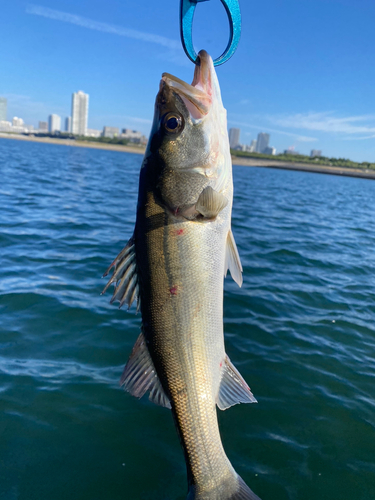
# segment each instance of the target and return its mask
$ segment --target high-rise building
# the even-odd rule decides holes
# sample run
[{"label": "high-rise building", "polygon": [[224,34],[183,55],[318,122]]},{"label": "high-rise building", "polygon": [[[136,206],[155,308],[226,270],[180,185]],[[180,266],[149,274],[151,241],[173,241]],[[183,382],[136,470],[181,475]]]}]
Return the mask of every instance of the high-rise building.
[{"label": "high-rise building", "polygon": [[266,147],[263,151],[264,154],[269,155],[276,155],[276,148],[272,147],[268,147],[270,146]]},{"label": "high-rise building", "polygon": [[103,134],[102,132],[103,137],[111,138],[118,137],[119,135],[119,128],[115,127],[104,126],[103,129]]},{"label": "high-rise building", "polygon": [[23,127],[24,123],[24,120],[22,118],[14,117],[13,116],[12,122],[12,126],[15,127]]},{"label": "high-rise building", "polygon": [[88,127],[86,135],[87,137],[98,138],[102,136],[102,131],[97,129],[89,129]]},{"label": "high-rise building", "polygon": [[12,126],[11,122],[2,120],[0,120],[0,132],[11,132],[12,130]]},{"label": "high-rise building", "polygon": [[49,132],[52,133],[56,132],[61,130],[61,118],[59,115],[53,114],[49,116]]},{"label": "high-rise building", "polygon": [[322,152],[321,150],[317,150],[313,149],[312,151],[311,149],[310,157],[314,158],[315,157],[320,157],[322,156]]},{"label": "high-rise building", "polygon": [[48,132],[48,122],[43,121],[39,121],[38,127],[39,131],[39,132],[43,132],[44,133]]},{"label": "high-rise building", "polygon": [[129,129],[127,128],[123,128],[120,137],[126,139],[127,139],[131,142],[139,144],[142,141],[143,135],[142,133],[136,130]]},{"label": "high-rise building", "polygon": [[247,150],[249,152],[255,152],[256,150],[257,142],[254,138],[254,140],[252,140],[250,145]]},{"label": "high-rise building", "polygon": [[7,119],[7,99],[3,97],[0,97],[0,121],[6,121]]},{"label": "high-rise building", "polygon": [[295,150],[295,146],[291,146],[286,150],[284,150],[284,154],[287,155],[299,155],[299,152]]},{"label": "high-rise building", "polygon": [[266,148],[268,148],[269,143],[270,135],[266,133],[259,133],[257,139],[257,141],[256,152],[261,153],[263,153]]},{"label": "high-rise building", "polygon": [[72,117],[71,126],[71,133],[79,135],[86,135],[87,131],[88,113],[89,95],[81,91],[72,94],[72,104],[71,119]]},{"label": "high-rise building", "polygon": [[66,117],[65,122],[65,132],[66,132],[70,133],[71,131],[71,117]]},{"label": "high-rise building", "polygon": [[230,148],[234,149],[239,143],[240,139],[240,129],[236,128],[232,128],[230,129],[229,130],[229,138]]}]

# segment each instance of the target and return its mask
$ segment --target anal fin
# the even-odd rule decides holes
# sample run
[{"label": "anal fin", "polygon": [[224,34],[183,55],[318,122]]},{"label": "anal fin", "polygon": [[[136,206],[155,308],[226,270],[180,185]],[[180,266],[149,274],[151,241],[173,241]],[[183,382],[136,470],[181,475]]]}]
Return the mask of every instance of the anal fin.
[{"label": "anal fin", "polygon": [[125,390],[134,396],[140,398],[148,391],[150,391],[149,399],[156,404],[169,408],[171,408],[170,402],[162,387],[161,383],[156,373],[154,365],[147,347],[143,333],[141,333],[138,338],[135,344],[127,364],[126,365],[119,383],[124,386]]},{"label": "anal fin", "polygon": [[261,500],[246,484],[240,476],[238,476],[239,484],[239,488],[237,492],[233,495],[232,494],[231,500]]},{"label": "anal fin", "polygon": [[228,356],[225,357],[222,368],[222,377],[216,404],[222,411],[238,403],[253,403],[257,402],[249,387],[239,372],[231,362]]},{"label": "anal fin", "polygon": [[209,500],[213,499],[218,500],[261,500],[246,484],[243,480],[234,470],[235,479],[230,480],[230,486],[224,481],[220,483],[220,479],[214,490],[206,491],[200,491],[192,484],[189,489],[189,493],[186,500]]},{"label": "anal fin", "polygon": [[207,186],[202,192],[199,197],[197,202],[195,208],[204,218],[211,219],[215,218],[225,207],[228,203],[227,198],[222,194],[214,190],[211,186]]}]

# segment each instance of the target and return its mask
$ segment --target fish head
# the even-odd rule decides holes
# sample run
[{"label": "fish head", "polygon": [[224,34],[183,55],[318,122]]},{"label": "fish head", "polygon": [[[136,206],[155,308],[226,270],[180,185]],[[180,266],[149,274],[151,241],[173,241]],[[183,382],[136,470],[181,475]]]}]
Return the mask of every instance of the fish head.
[{"label": "fish head", "polygon": [[167,73],[163,73],[155,105],[154,120],[148,148],[148,155],[153,156],[159,169],[158,188],[163,201],[172,209],[190,206],[195,202],[204,188],[210,186],[217,191],[229,193],[231,186],[231,161],[227,129],[226,112],[222,103],[220,89],[212,59],[203,49],[199,54],[199,63],[195,68],[193,81],[191,85]]}]

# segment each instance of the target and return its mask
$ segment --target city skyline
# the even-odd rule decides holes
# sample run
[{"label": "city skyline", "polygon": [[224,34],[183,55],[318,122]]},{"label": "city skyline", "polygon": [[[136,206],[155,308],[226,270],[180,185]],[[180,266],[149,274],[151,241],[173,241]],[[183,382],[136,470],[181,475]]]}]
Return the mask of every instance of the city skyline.
[{"label": "city skyline", "polygon": [[[99,135],[105,136],[104,128],[110,129],[114,128],[121,129],[123,124],[117,127],[113,127],[112,125],[103,125],[98,128],[88,128],[88,107],[89,95],[81,91],[75,93],[72,93],[71,108],[71,115],[73,114],[74,104],[74,97],[77,96],[75,100],[81,103],[76,105],[78,113],[79,106],[81,106],[81,115],[77,115],[77,124],[80,119],[81,124],[80,128],[76,128],[76,130],[82,130],[85,132],[83,133],[74,132],[78,135],[85,135],[93,137],[99,137]],[[47,120],[47,128],[46,132],[56,130],[68,132],[72,132],[72,116],[66,116],[64,119],[62,116],[54,114],[49,114]],[[305,147],[303,152],[295,152],[295,146],[291,145],[287,147],[285,146],[289,142],[284,140],[283,144],[279,150],[280,153],[289,151],[289,154],[300,154],[313,156],[313,151],[321,152],[320,153],[315,156],[321,156],[322,150]],[[246,143],[244,141],[245,150],[249,152],[261,152],[261,151],[257,151],[258,140],[249,138]],[[4,109],[6,114],[9,107],[7,98],[0,96],[0,114],[4,115]],[[54,125],[51,129],[50,122],[51,115],[57,117],[61,120],[59,125]],[[40,131],[44,131],[39,126],[31,125],[26,125],[26,120],[21,119],[23,126],[29,127],[31,132],[33,129],[39,129]],[[231,142],[230,135],[230,130],[234,130],[239,131],[238,134],[241,134],[241,129],[236,127],[230,127],[231,120],[228,118],[228,129],[229,139]],[[275,155],[276,153],[276,148],[270,148],[266,147],[269,151],[265,151],[261,146],[263,153]],[[148,130],[148,132],[142,132],[143,136],[149,137],[149,127],[143,128],[143,130]],[[151,125],[151,120],[141,120],[141,123],[146,123]],[[255,125],[241,124],[246,127],[255,128]],[[18,120],[18,118],[14,117],[9,121],[9,115],[7,121],[14,122],[14,119]],[[245,132],[245,135],[250,136],[254,134],[250,132]],[[259,134],[269,137],[269,134],[263,132]],[[45,122],[42,122],[38,119],[35,121],[40,124]],[[372,161],[372,159],[366,159],[363,161]],[[250,144],[248,146],[248,142],[252,143],[254,147]],[[67,126],[67,121],[69,121],[69,126]],[[355,158],[347,158],[351,160]],[[311,141],[305,141],[309,143]]]},{"label": "city skyline", "polygon": [[[0,109],[2,120],[0,120],[0,132],[8,132],[24,134],[33,134],[37,133],[48,134],[59,134],[62,132],[71,133],[75,135],[90,137],[95,138],[103,137],[128,139],[130,142],[145,143],[146,138],[140,131],[129,128],[122,128],[121,133],[119,127],[115,127],[106,125],[102,125],[100,129],[91,129],[87,127],[88,119],[88,109],[89,95],[81,91],[72,93],[71,108],[71,116],[68,116],[63,120],[61,116],[54,113],[48,115],[47,121],[39,120],[37,126],[26,124],[22,117],[14,116],[11,121],[7,115],[7,99],[0,95]],[[74,118],[74,131],[73,125],[72,115]]]},{"label": "city skyline", "polygon": [[[64,132],[95,138],[101,137],[112,138],[118,137],[139,143],[146,144],[148,136],[137,130],[126,128],[122,128],[121,134],[119,127],[104,125],[102,130],[98,129],[90,129],[87,127],[89,95],[81,91],[72,94],[72,106],[71,113],[76,115],[76,122],[81,124],[81,128],[85,127],[83,134],[77,127],[78,132],[72,132],[72,121],[70,116],[66,117],[64,121]],[[26,132],[33,133],[37,132],[42,133],[58,133],[62,132],[62,121],[60,116],[52,113],[48,118],[48,122],[38,121],[38,129],[26,124],[22,118],[13,117],[12,122],[0,120],[0,132],[10,132],[10,131],[22,133]],[[257,139],[250,139],[250,144],[240,144],[241,129],[234,127],[228,129],[229,144],[231,149],[236,149],[251,153],[254,152],[269,155],[276,155],[276,148],[269,146],[270,134],[262,132],[258,132]],[[295,146],[290,146],[277,154],[300,155],[316,158],[324,156],[321,150],[311,148],[310,153],[297,151]],[[7,99],[0,95],[0,111],[2,111],[2,116],[6,117]]]},{"label": "city skyline", "polygon": [[[103,135],[103,137],[114,137],[118,134],[111,131],[115,130],[119,131],[122,127],[115,127],[108,125],[104,125],[97,129],[90,129],[88,126],[88,109],[89,95],[81,91],[72,93],[71,108],[71,115],[75,114],[76,119],[75,124],[75,128],[76,132],[73,132],[73,123],[72,116],[66,116],[64,120],[64,131],[62,123],[63,118],[58,115],[53,113],[48,116],[48,122],[38,121],[38,125],[34,127],[41,132],[52,132],[59,131],[70,132],[75,134],[96,137]],[[276,155],[276,148],[268,146],[270,134],[262,132],[258,133],[258,139],[250,139],[251,144],[239,144],[241,129],[236,127],[229,127],[230,120],[228,120],[228,130],[230,147],[234,148],[238,145],[243,146],[244,151]],[[299,152],[295,151],[295,146],[289,146],[286,150],[284,145],[279,153],[300,154],[315,156],[322,156],[322,150],[312,149],[309,151]],[[7,116],[8,102],[7,98],[0,97],[0,116]],[[12,123],[14,127],[29,127],[22,118],[14,117],[10,121],[8,116],[8,120]],[[137,135],[142,136],[141,131],[133,130]],[[231,139],[231,131],[233,131],[234,135]],[[44,122],[46,126],[40,127]],[[124,131],[133,129],[121,129]],[[148,133],[142,135],[148,137]],[[143,120],[147,122],[152,120]],[[112,132],[106,132],[106,129]],[[245,134],[250,136],[250,133]]]},{"label": "city skyline", "polygon": [[[88,107],[89,95],[81,91],[72,94],[72,103],[71,114],[75,116],[76,122],[75,132],[72,131],[72,120],[71,116],[66,117],[64,121],[64,132],[96,138],[100,137],[113,138],[117,137],[121,138],[125,138],[133,142],[146,144],[148,136],[144,135],[140,131],[128,128],[122,128],[121,134],[119,127],[104,125],[103,130],[97,129],[90,129],[87,127],[88,115]],[[58,133],[62,132],[62,120],[60,116],[52,113],[48,118],[48,122],[39,121],[37,128],[30,125],[26,125],[23,118],[13,117],[12,122],[8,121],[0,120],[0,132],[39,133]],[[251,139],[251,144],[240,144],[241,129],[234,127],[228,129],[229,144],[231,149],[238,149],[247,152],[255,152],[270,155],[276,155],[276,147],[269,147],[270,134],[262,132],[258,132],[257,139]],[[7,108],[7,99],[0,96],[0,109],[3,117],[7,118],[6,112]],[[307,155],[307,153],[300,153],[296,151],[294,146],[290,146],[280,154],[296,155],[301,154]],[[310,157],[322,157],[322,150],[312,149],[310,152]]]},{"label": "city skyline", "polygon": [[[39,133],[47,133],[54,134],[64,132],[87,137],[126,138],[132,141],[145,143],[147,138],[139,131],[126,128],[123,128],[121,133],[119,127],[107,126],[103,126],[103,130],[91,129],[87,128],[88,116],[88,109],[89,95],[81,91],[72,93],[72,102],[71,113],[74,118],[74,130],[73,127],[73,121],[71,116],[65,117],[64,124],[64,131],[62,125],[62,118],[56,114],[50,114],[48,117],[48,122],[38,121],[38,128],[30,125],[26,125],[23,118],[13,117],[12,122],[5,120],[0,120],[0,132]],[[256,140],[252,140],[250,145],[240,143],[241,130],[238,128],[229,128],[228,133],[230,149],[238,149],[248,152],[255,152],[270,155],[276,155],[276,148],[269,146],[270,134],[259,132]],[[2,111],[2,117],[7,118],[7,99],[0,96],[0,111]],[[321,150],[312,150],[310,156],[321,156]],[[290,154],[296,154],[293,147],[289,148]]]}]

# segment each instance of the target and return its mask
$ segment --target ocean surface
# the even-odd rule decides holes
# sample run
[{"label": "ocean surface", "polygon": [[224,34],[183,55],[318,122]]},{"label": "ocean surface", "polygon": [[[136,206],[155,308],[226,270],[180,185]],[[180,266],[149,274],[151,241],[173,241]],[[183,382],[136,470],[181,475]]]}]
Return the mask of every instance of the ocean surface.
[{"label": "ocean surface", "polygon": [[[106,282],[100,277],[133,232],[141,155],[0,139],[0,500],[185,500],[187,488],[184,460],[170,412],[143,399],[139,401],[120,389],[118,381],[140,329],[140,316],[109,305],[110,293],[99,295]],[[244,284],[240,290],[229,277],[225,280],[224,319],[227,352],[250,386],[259,404],[237,406],[218,414],[224,446],[236,470],[263,500],[375,500],[375,181],[273,169],[234,167],[235,193],[233,215],[233,230],[244,267]]]}]

